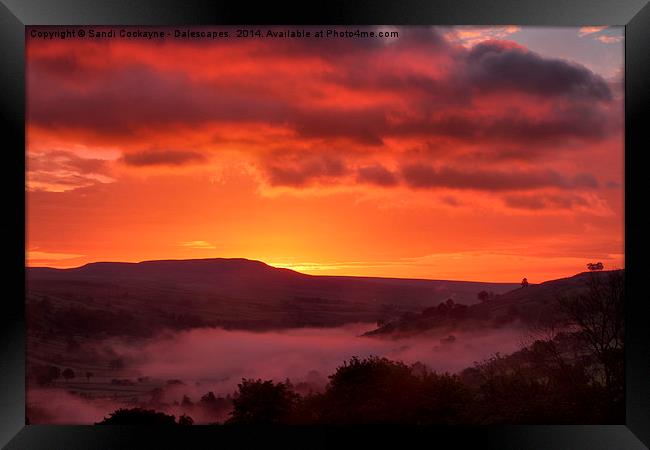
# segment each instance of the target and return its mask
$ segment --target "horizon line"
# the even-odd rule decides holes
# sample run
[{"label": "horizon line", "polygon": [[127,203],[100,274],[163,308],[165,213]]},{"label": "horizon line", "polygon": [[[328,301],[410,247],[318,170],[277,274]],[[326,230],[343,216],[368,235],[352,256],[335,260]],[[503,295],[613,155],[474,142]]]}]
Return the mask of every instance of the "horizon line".
[{"label": "horizon line", "polygon": [[[131,261],[92,261],[78,266],[66,267],[34,266],[27,264],[27,260],[25,260],[25,269],[75,270],[94,264],[127,264],[134,265],[155,262],[173,262],[196,261],[225,260],[238,260],[259,263],[272,268],[280,270],[288,270],[301,275],[313,277],[346,278],[362,278],[396,280],[431,281],[443,281],[473,283],[506,284],[520,284],[520,281],[506,282],[508,281],[485,281],[431,278],[399,277],[370,276],[360,275],[316,275],[302,272],[298,270],[288,267],[275,266],[264,261],[260,260],[241,257],[214,257],[210,258],[159,259],[147,260],[143,260],[135,262]],[[588,270],[558,278],[549,279],[538,283],[528,283],[531,285],[537,285],[545,282],[567,278],[590,272]],[[602,270],[598,272],[608,272],[620,270],[624,270],[624,268],[612,268],[614,269]]]}]

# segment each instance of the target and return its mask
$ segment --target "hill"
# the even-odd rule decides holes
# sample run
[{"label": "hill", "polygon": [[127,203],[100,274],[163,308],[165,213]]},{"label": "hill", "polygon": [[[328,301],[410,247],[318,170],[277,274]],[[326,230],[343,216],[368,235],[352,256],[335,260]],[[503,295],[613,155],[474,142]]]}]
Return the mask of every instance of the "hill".
[{"label": "hill", "polygon": [[485,327],[497,327],[517,321],[528,325],[553,318],[558,313],[556,299],[561,296],[570,297],[585,290],[590,277],[605,277],[613,271],[602,272],[584,272],[571,277],[547,281],[540,284],[517,288],[484,302],[468,306],[454,302],[447,302],[425,309],[418,313],[407,312],[395,320],[389,321],[376,329],[365,333],[366,336],[390,336],[394,337],[418,334],[432,330]]},{"label": "hill", "polygon": [[226,328],[261,329],[312,326],[335,326],[351,322],[391,320],[405,312],[415,312],[450,298],[458,302],[473,303],[482,289],[502,294],[513,289],[516,284],[453,281],[305,275],[291,270],[272,267],[260,261],[217,258],[213,259],[144,261],[140,263],[101,262],[70,269],[27,268],[27,302],[33,325],[53,332],[67,334],[94,333],[113,335],[147,335],[164,328],[188,328],[196,326],[221,326]]}]

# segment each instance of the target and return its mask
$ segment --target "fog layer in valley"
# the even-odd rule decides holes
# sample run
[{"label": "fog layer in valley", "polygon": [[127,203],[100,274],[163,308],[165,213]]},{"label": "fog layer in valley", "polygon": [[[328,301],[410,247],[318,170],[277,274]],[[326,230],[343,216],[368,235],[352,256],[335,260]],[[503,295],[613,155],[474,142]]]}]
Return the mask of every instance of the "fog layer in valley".
[{"label": "fog layer in valley", "polygon": [[[207,423],[225,419],[228,411],[208,414],[182,403],[186,395],[195,404],[207,391],[223,397],[234,392],[242,378],[257,378],[281,381],[288,379],[304,393],[321,390],[337,367],[354,356],[363,357],[372,355],[381,356],[408,364],[419,362],[438,372],[457,372],[498,352],[509,353],[520,349],[525,330],[515,327],[485,330],[446,332],[396,340],[359,336],[363,333],[374,328],[374,324],[359,323],[335,328],[306,328],[261,332],[226,330],[218,328],[199,328],[181,332],[167,333],[152,339],[135,343],[111,341],[112,348],[124,362],[124,369],[119,378],[135,379],[142,377],[159,381],[163,387],[160,399],[166,406],[157,408],[176,415],[184,413],[191,415],[197,423]],[[28,393],[29,407],[48,423],[92,423],[101,419],[115,408],[133,406],[122,400],[111,399],[111,392],[106,392],[106,398],[86,397],[67,393],[65,385],[56,388],[30,389]],[[129,385],[115,389],[122,394],[129,391]],[[168,383],[171,379],[182,382]]]}]

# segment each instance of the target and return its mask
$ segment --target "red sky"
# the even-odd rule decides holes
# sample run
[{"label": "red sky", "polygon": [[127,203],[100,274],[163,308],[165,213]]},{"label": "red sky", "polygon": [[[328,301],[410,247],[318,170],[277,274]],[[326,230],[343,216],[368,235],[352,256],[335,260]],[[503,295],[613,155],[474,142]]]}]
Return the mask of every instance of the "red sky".
[{"label": "red sky", "polygon": [[27,265],[71,267],[94,261],[130,261],[241,256],[308,273],[518,282],[525,275],[532,283],[582,272],[588,262],[602,261],[606,268],[623,267],[623,111],[621,30],[601,27],[568,28],[447,28],[401,27],[397,39],[221,39],[217,40],[27,39]]}]

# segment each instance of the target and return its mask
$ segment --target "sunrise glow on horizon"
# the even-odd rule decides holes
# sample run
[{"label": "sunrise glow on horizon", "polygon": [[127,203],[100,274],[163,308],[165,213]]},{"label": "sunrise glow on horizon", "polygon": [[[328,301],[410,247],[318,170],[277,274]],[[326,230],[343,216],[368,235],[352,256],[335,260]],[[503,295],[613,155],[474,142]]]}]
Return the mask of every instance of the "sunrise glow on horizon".
[{"label": "sunrise glow on horizon", "polygon": [[519,282],[525,275],[532,284],[585,272],[588,262],[602,261],[606,269],[624,268],[624,215],[623,28],[617,27],[547,28],[505,27],[392,27],[400,36],[387,39],[220,39],[214,40],[50,39],[27,38],[27,226],[26,265],[68,268],[100,261],[136,262],[161,259],[246,258],[308,274],[505,282]]}]

